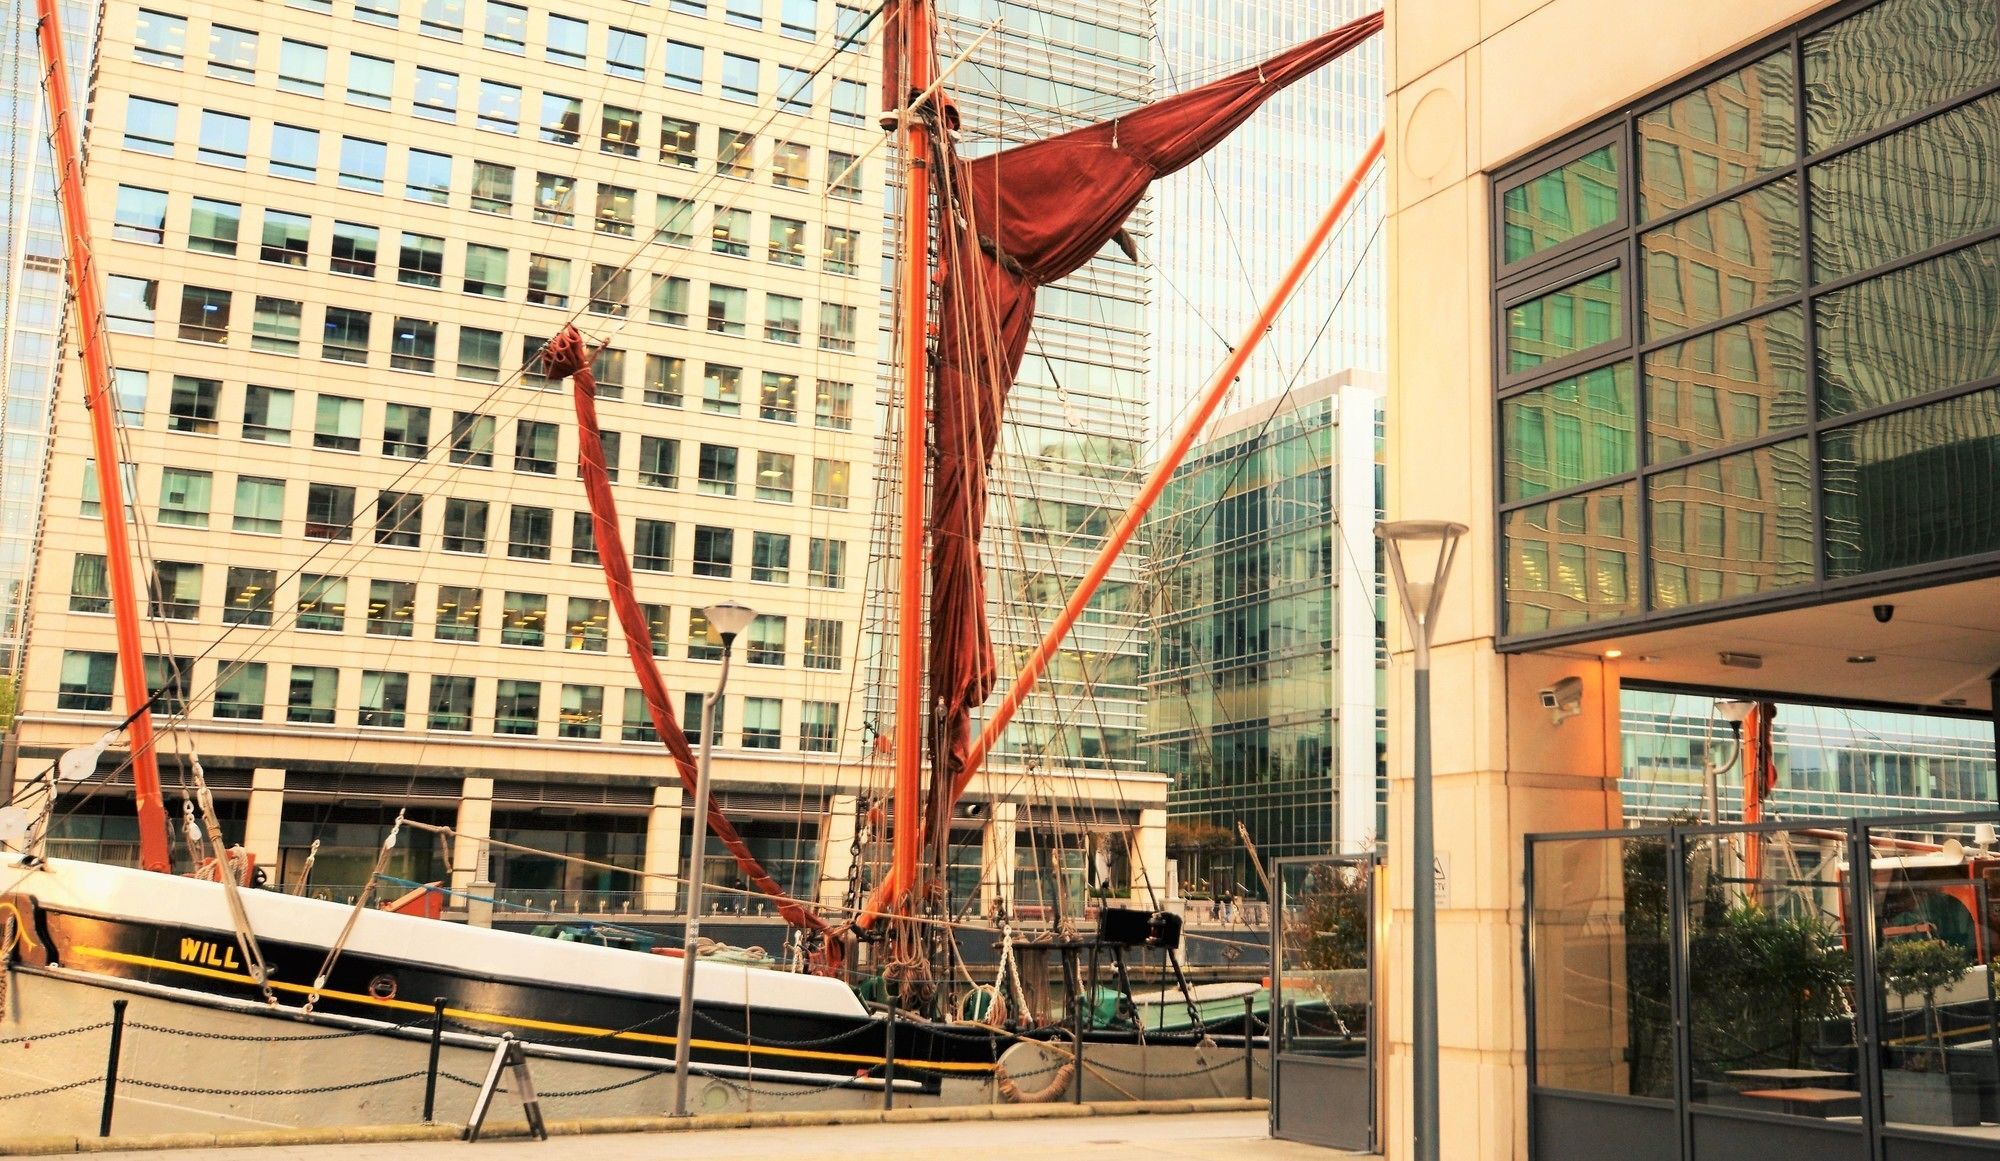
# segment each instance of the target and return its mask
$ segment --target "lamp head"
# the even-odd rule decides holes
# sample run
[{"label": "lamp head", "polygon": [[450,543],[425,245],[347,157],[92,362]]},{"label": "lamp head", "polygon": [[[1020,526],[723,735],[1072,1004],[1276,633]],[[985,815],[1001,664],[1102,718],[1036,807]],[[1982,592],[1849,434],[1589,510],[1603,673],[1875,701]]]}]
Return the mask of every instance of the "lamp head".
[{"label": "lamp head", "polygon": [[728,645],[754,620],[756,613],[749,607],[733,601],[727,601],[708,606],[703,611],[708,627],[709,640],[713,643]]}]

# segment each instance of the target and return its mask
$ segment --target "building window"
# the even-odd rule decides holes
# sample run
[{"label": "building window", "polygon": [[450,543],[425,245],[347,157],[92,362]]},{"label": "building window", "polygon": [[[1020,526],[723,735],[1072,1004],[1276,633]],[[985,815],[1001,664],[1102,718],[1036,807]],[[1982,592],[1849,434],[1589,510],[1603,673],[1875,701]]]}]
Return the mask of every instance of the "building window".
[{"label": "building window", "polygon": [[213,23],[210,28],[208,76],[245,84],[254,84],[258,37],[256,32]]},{"label": "building window", "polygon": [[149,336],[154,334],[158,281],[110,274],[106,281],[106,305],[107,329],[119,333]]},{"label": "building window", "polygon": [[192,658],[184,656],[161,656],[148,654],[143,659],[145,685],[154,705],[160,713],[174,717],[184,716],[187,711],[187,701],[192,671]]},{"label": "building window", "polygon": [[169,431],[196,434],[215,434],[217,427],[216,417],[221,384],[218,380],[175,375],[172,380],[167,425]]},{"label": "building window", "polygon": [[554,475],[556,469],[558,428],[555,424],[521,419],[517,424],[517,435],[514,456],[514,471],[530,474]]},{"label": "building window", "polygon": [[638,483],[643,487],[670,489],[677,488],[679,442],[672,439],[642,435],[640,442],[640,460],[638,470]]},{"label": "building window", "polygon": [[736,491],[738,453],[736,448],[704,443],[700,445],[697,490],[701,495],[734,496]]},{"label": "building window", "polygon": [[479,85],[476,124],[478,128],[511,136],[518,136],[522,105],[522,91],[520,87],[482,79]]},{"label": "building window", "polygon": [[497,382],[500,377],[502,335],[498,332],[465,326],[460,326],[457,372],[458,378],[487,382]]},{"label": "building window", "polygon": [[762,12],[762,0],[725,0],[725,21],[729,24],[750,29],[761,30],[763,21]]},{"label": "building window", "polygon": [[148,616],[159,619],[193,621],[199,618],[203,569],[202,564],[170,561],[155,561],[150,579]]},{"label": "building window", "polygon": [[375,529],[375,541],[378,545],[419,548],[421,540],[423,497],[417,493],[385,490],[378,495]]},{"label": "building window", "polygon": [[846,542],[814,537],[809,540],[807,583],[810,588],[839,589],[844,587],[844,567]]},{"label": "building window", "polygon": [[822,301],[820,308],[819,333],[818,345],[822,350],[850,352],[855,351],[855,341],[857,310],[854,306]]},{"label": "building window", "polygon": [[397,318],[392,333],[391,367],[428,374],[435,372],[437,323],[407,318]]},{"label": "building window", "polygon": [[192,199],[189,221],[189,250],[233,256],[237,253],[242,207],[236,203],[197,197]]},{"label": "building window", "polygon": [[226,624],[240,624],[254,626],[271,626],[273,618],[273,606],[277,577],[275,570],[231,566],[227,570],[222,620]]},{"label": "building window", "polygon": [[323,96],[328,51],[325,46],[284,38],[281,44],[279,61],[278,86],[281,90],[317,98]]},{"label": "building window", "polygon": [[830,112],[831,121],[836,124],[858,126],[865,124],[867,105],[867,87],[865,83],[852,80],[836,79],[833,84]]},{"label": "building window", "polygon": [[416,600],[416,585],[412,582],[371,580],[369,602],[365,632],[370,635],[397,637],[413,637],[414,611]]},{"label": "building window", "polygon": [[422,0],[420,12],[420,31],[423,35],[456,42],[461,40],[464,23],[465,0]]},{"label": "building window", "polygon": [[754,134],[725,128],[717,128],[717,173],[724,176],[748,180],[754,177],[754,160],[756,138]]},{"label": "building window", "polygon": [[800,738],[800,751],[831,753],[838,749],[839,703],[819,701],[803,701],[801,705]]},{"label": "building window", "polygon": [[330,268],[333,273],[371,279],[375,276],[379,246],[379,228],[372,226],[336,221],[333,230]]},{"label": "building window", "polygon": [[402,728],[405,724],[408,690],[408,674],[400,672],[363,671],[361,675],[361,693],[357,724],[363,726]]},{"label": "building window", "polygon": [[837,670],[842,667],[842,648],[843,626],[839,621],[826,619],[808,618],[805,623],[803,655],[804,667],[810,669]]},{"label": "building window", "polygon": [[117,657],[115,653],[90,652],[65,650],[63,654],[57,694],[57,708],[66,710],[105,711],[111,709]]},{"label": "building window", "polygon": [[558,722],[558,737],[595,740],[601,737],[604,690],[602,686],[565,684],[562,688],[562,701]]},{"label": "building window", "polygon": [[111,613],[106,557],[100,554],[77,553],[73,559],[72,578],[68,607],[70,611],[86,613]]},{"label": "building window", "polygon": [[507,273],[508,251],[504,248],[468,242],[465,258],[463,293],[470,295],[497,298],[504,298]]},{"label": "building window", "polygon": [[800,115],[811,115],[813,103],[813,72],[809,69],[780,65],[778,69],[778,79],[777,94],[780,111]]},{"label": "building window", "polygon": [[751,217],[749,210],[727,208],[718,205],[714,210],[711,240],[711,247],[714,252],[737,257],[748,257],[750,245]]},{"label": "building window", "polygon": [[247,385],[245,391],[241,438],[248,441],[289,445],[293,416],[293,391],[258,385]]},{"label": "building window", "polygon": [[122,426],[137,428],[143,426],[150,388],[150,377],[146,371],[126,368],[113,368],[113,389],[116,400],[118,423]]},{"label": "building window", "polygon": [[311,573],[302,573],[294,626],[299,630],[337,632],[343,632],[346,606],[347,580],[342,577]]},{"label": "building window", "polygon": [[135,96],[128,96],[122,145],[126,150],[172,157],[177,131],[178,106],[174,103],[157,101]]},{"label": "building window", "polygon": [[571,597],[568,601],[564,648],[570,651],[606,653],[608,646],[609,600]]},{"label": "building window", "polygon": [[287,720],[294,723],[317,724],[332,724],[335,720],[336,694],[338,670],[332,667],[292,665],[288,685]]},{"label": "building window", "polygon": [[166,191],[121,185],[117,188],[117,198],[114,213],[113,236],[120,239],[155,245],[163,244],[167,199]]},{"label": "building window", "polygon": [[[764,338],[768,341],[789,345],[799,345],[802,325],[803,300],[792,296],[769,293],[765,294],[766,318],[764,326]],[[796,376],[785,376],[795,382]]]},{"label": "building window", "polygon": [[782,35],[789,38],[807,41],[815,41],[817,34],[817,0],[781,0],[780,26]]},{"label": "building window", "polygon": [[646,37],[641,33],[612,26],[607,30],[605,70],[612,76],[626,79],[643,80],[645,75]]},{"label": "building window", "polygon": [[[723,654],[723,647],[719,641],[711,639],[708,622],[703,610],[699,608],[690,608],[688,620],[687,654],[688,660],[719,661]],[[698,721],[700,716],[696,713],[690,715],[690,720]],[[701,695],[689,695],[696,698]]]},{"label": "building window", "polygon": [[349,452],[358,452],[361,446],[362,400],[322,394],[317,398],[315,424],[314,447]]},{"label": "building window", "polygon": [[551,13],[548,17],[545,56],[549,62],[568,67],[583,68],[587,58],[588,21]]},{"label": "building window", "polygon": [[791,538],[788,534],[763,532],[753,533],[753,552],[751,568],[751,581],[767,583],[784,584],[789,582],[789,565]]},{"label": "building window", "polygon": [[470,204],[473,211],[510,216],[514,198],[515,172],[514,167],[483,161],[475,161]]},{"label": "building window", "polygon": [[368,312],[338,307],[328,306],[325,311],[322,348],[322,360],[366,364],[372,319]]},{"label": "building window", "polygon": [[221,345],[226,343],[229,324],[232,298],[231,291],[193,286],[185,286],[183,290],[178,335],[181,340]]},{"label": "building window", "polygon": [[758,451],[757,467],[756,497],[761,500],[789,503],[793,500],[794,455],[788,453]]},{"label": "building window", "polygon": [[427,727],[432,730],[466,732],[471,731],[476,678],[451,675],[432,675],[430,682],[427,719]]},{"label": "building window", "polygon": [[[591,371],[595,384],[594,397],[601,399],[622,399],[624,394],[626,354],[624,350],[606,345],[599,347],[592,357]],[[606,452],[609,462],[611,478],[615,483],[617,476],[615,457],[617,432],[602,433],[607,439]]]},{"label": "building window", "polygon": [[742,337],[747,331],[747,290],[712,283],[709,288],[708,330],[712,333]]},{"label": "building window", "polygon": [[586,512],[572,513],[571,564],[596,566],[601,563],[597,548],[594,520],[591,514]]},{"label": "building window", "polygon": [[450,156],[412,148],[408,152],[406,200],[447,206],[450,198],[452,160]]},{"label": "building window", "polygon": [[382,142],[343,136],[341,146],[338,185],[342,188],[366,193],[379,194],[383,192],[386,178],[387,145]]},{"label": "building window", "polygon": [[633,237],[635,219],[634,215],[637,195],[633,189],[600,182],[597,187],[595,220],[597,233],[623,237]]},{"label": "building window", "polygon": [[510,558],[545,561],[551,559],[553,514],[550,508],[512,504],[509,515],[509,533],[507,554]]},{"label": "building window", "polygon": [[660,161],[671,166],[688,169],[698,169],[697,148],[698,124],[681,118],[662,117],[660,133]]},{"label": "building window", "polygon": [[496,433],[496,420],[492,416],[475,413],[454,412],[448,460],[454,464],[477,467],[492,467]]},{"label": "building window", "polygon": [[134,60],[178,70],[183,67],[186,41],[186,21],[184,17],[140,8],[137,15],[134,36]]},{"label": "building window", "polygon": [[767,237],[767,261],[774,264],[799,268],[804,268],[805,262],[807,225],[804,221],[773,215],[770,219]]},{"label": "building window", "polygon": [[802,143],[781,141],[774,143],[772,158],[772,182],[778,188],[803,189],[809,186],[810,147]]},{"label": "building window", "polygon": [[390,109],[394,80],[394,61],[358,53],[349,53],[346,103],[362,107],[383,110]]},{"label": "building window", "polygon": [[212,493],[212,473],[168,467],[162,470],[159,510],[159,522],[164,525],[203,528],[208,528]]},{"label": "building window", "polygon": [[670,195],[658,195],[655,200],[656,224],[653,241],[679,247],[691,247],[693,239],[695,205],[691,200]]},{"label": "building window", "polygon": [[815,458],[813,468],[812,507],[845,511],[849,502],[849,462]]},{"label": "building window", "polygon": [[667,44],[664,66],[664,80],[667,87],[693,93],[701,93],[704,67],[702,46],[669,40]]},{"label": "building window", "polygon": [[827,171],[828,197],[837,200],[862,201],[862,171],[860,159],[854,155],[830,150],[827,156]]},{"label": "building window", "polygon": [[636,520],[633,544],[633,567],[635,571],[666,573],[671,572],[674,532],[674,523],[667,521],[640,518]]},{"label": "building window", "polygon": [[693,575],[727,578],[733,574],[733,554],[734,530],[697,525],[694,531]]},{"label": "building window", "polygon": [[303,304],[297,301],[259,295],[255,298],[251,342],[252,349],[290,357],[298,356],[302,328]]},{"label": "building window", "polygon": [[780,749],[782,734],[782,701],[776,698],[756,697],[745,697],[743,701],[742,740],[745,749]]},{"label": "building window", "polygon": [[338,541],[351,541],[355,506],[355,488],[347,486],[324,484],[309,484],[307,500],[305,534],[307,538]]},{"label": "building window", "polygon": [[529,304],[567,308],[570,288],[570,259],[532,253],[529,262],[526,299]]},{"label": "building window", "polygon": [[684,393],[685,361],[676,356],[647,355],[646,382],[643,400],[646,404],[678,408],[683,406]]},{"label": "building window", "polygon": [[[707,697],[701,693],[690,692],[684,694],[681,726],[689,744],[698,749],[702,745],[704,729],[709,725],[707,714]],[[714,725],[718,743],[720,739],[724,709],[721,704],[716,704]]]},{"label": "building window", "polygon": [[489,504],[485,501],[456,498],[446,498],[442,537],[445,552],[485,554],[486,546]]},{"label": "building window", "polygon": [[422,460],[428,454],[431,411],[428,407],[392,403],[386,405],[382,449],[384,457]]},{"label": "building window", "polygon": [[819,380],[816,385],[815,427],[836,430],[852,430],[853,383]]},{"label": "building window", "polygon": [[267,667],[264,663],[225,660],[217,662],[217,677],[212,700],[212,717],[225,720],[264,720],[267,679]]},{"label": "building window", "polygon": [[478,587],[439,585],[436,596],[434,637],[439,641],[474,642],[478,640],[484,592]]},{"label": "building window", "polygon": [[543,646],[547,619],[547,599],[545,595],[509,592],[504,597],[501,643],[505,645],[515,645],[539,648]]},{"label": "building window", "polygon": [[640,125],[641,114],[639,110],[607,104],[602,107],[600,122],[600,152],[617,156],[637,157],[639,153]]},{"label": "building window", "polygon": [[[393,28],[398,27],[400,16],[400,0],[355,0],[354,20],[360,22]],[[291,6],[304,6],[330,12],[330,3],[321,0],[287,0]]]},{"label": "building window", "polygon": [[518,56],[525,56],[525,29],[528,9],[502,0],[486,0],[483,44],[486,48]]},{"label": "building window", "polygon": [[593,263],[591,269],[589,312],[595,314],[622,318],[627,314],[630,291],[630,271],[622,267]]},{"label": "building window", "polygon": [[843,275],[855,275],[858,270],[857,256],[860,231],[827,225],[824,229],[825,245],[823,255],[823,267],[827,273]]},{"label": "building window", "polygon": [[642,691],[635,689],[626,689],[623,694],[623,702],[621,718],[621,740],[628,742],[658,743],[659,738]]},{"label": "building window", "polygon": [[657,324],[681,327],[688,326],[688,307],[690,283],[687,278],[670,275],[654,274],[652,292],[649,301],[649,321]]},{"label": "building window", "polygon": [[237,478],[232,526],[234,531],[275,536],[281,532],[286,484],[285,480],[241,475]]},{"label": "building window", "polygon": [[539,731],[541,682],[501,678],[497,684],[494,726],[494,734],[535,736]]},{"label": "building window", "polygon": [[545,143],[569,146],[575,146],[580,138],[581,120],[581,101],[576,98],[545,91],[542,97],[538,139]]},{"label": "building window", "polygon": [[740,414],[742,368],[709,363],[705,365],[703,412],[732,415]]},{"label": "building window", "polygon": [[760,62],[753,58],[725,52],[723,56],[722,77],[722,93],[725,99],[753,105],[758,104]]}]

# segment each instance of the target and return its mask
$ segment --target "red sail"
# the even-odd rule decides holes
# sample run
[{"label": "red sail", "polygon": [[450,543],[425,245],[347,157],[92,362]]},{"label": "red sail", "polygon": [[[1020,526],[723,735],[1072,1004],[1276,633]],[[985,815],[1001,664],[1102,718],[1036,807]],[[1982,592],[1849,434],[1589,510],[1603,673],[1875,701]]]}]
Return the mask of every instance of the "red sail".
[{"label": "red sail", "polygon": [[[572,376],[574,405],[579,423],[579,464],[592,515],[596,547],[607,581],[611,604],[624,632],[627,650],[656,730],[674,759],[683,787],[690,796],[696,791],[697,760],[669,704],[669,694],[653,656],[650,627],[634,595],[633,579],[606,470],[594,401],[595,385],[585,344],[573,326],[567,328],[547,344],[541,356],[549,376]],[[825,921],[789,896],[759,863],[720,809],[711,802],[708,824],[758,890],[773,900],[782,916],[794,926],[814,933],[828,930]],[[821,955],[838,958],[841,944],[827,940]]]},{"label": "red sail", "polygon": [[1035,290],[1080,268],[1116,236],[1152,181],[1190,164],[1221,141],[1272,96],[1368,39],[1383,25],[1379,11],[1289,50],[1259,66],[1147,106],[1119,118],[973,161],[952,164],[956,224],[945,242],[934,409],[935,466],[931,538],[932,634],[928,654],[932,704],[940,732],[932,794],[948,794],[967,756],[971,714],[988,699],[996,678],[979,547],[987,503],[987,476],[1006,400],[1022,359],[1033,318]]}]

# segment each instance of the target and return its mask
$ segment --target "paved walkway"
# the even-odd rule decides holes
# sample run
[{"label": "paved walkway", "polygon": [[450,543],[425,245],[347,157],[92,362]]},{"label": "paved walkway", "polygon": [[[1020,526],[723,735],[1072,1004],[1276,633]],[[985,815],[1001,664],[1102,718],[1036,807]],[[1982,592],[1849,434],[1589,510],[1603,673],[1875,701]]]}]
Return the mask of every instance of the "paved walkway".
[{"label": "paved walkway", "polygon": [[772,1161],[884,1161],[949,1157],[951,1161],[1228,1161],[1333,1161],[1350,1155],[1268,1138],[1266,1113],[1252,1112],[1030,1120],[753,1128],[697,1132],[556,1137],[544,1142],[517,1139],[487,1140],[470,1146],[456,1140],[328,1145],[275,1145],[255,1149],[118,1152],[95,1154],[99,1161],[176,1161],[197,1156],[227,1161],[233,1153],[248,1161],[425,1161],[562,1161],[614,1157],[622,1161]]}]

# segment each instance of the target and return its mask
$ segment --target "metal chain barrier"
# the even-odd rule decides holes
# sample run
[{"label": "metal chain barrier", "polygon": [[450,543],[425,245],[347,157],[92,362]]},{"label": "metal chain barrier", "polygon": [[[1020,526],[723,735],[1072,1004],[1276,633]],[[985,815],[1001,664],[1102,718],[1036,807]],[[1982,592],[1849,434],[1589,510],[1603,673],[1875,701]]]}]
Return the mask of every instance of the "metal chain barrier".
[{"label": "metal chain barrier", "polygon": [[0,1102],[44,1096],[102,1083],[105,1079],[104,1073],[68,1083],[39,1089],[13,1093],[0,1094]]},{"label": "metal chain barrier", "polygon": [[0,1047],[35,1041],[55,1039],[99,1030],[111,1027],[111,1020],[53,1032],[9,1038],[0,1040]]},{"label": "metal chain barrier", "polygon": [[430,1022],[427,1017],[421,1020],[379,1028],[360,1028],[336,1032],[310,1034],[294,1036],[280,1035],[239,1034],[208,1032],[128,1021],[127,1028],[192,1038],[231,1042],[298,1043],[340,1040],[361,1036],[384,1035],[421,1026]]},{"label": "metal chain barrier", "polygon": [[247,1097],[314,1095],[348,1091],[397,1083],[427,1076],[427,1070],[419,1070],[376,1079],[339,1084],[290,1089],[217,1088],[150,1081],[121,1077],[119,1084],[192,1095]]}]

